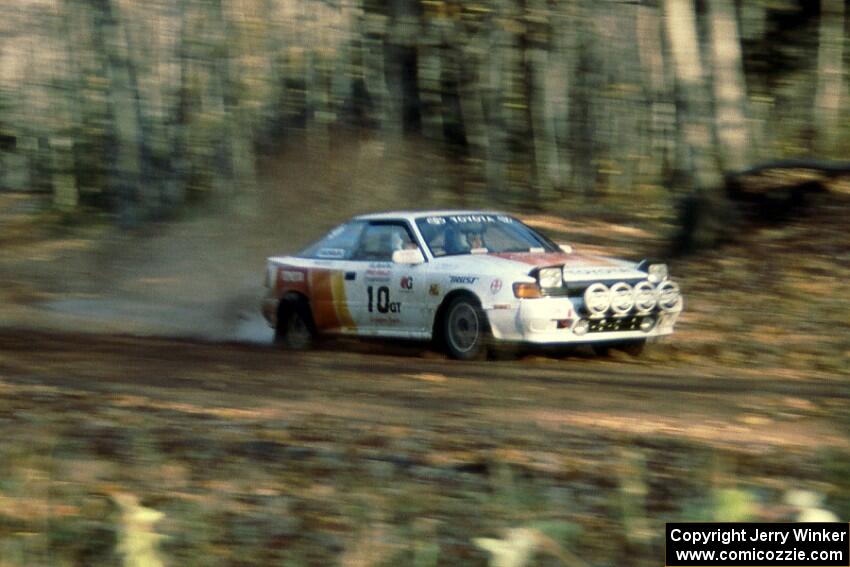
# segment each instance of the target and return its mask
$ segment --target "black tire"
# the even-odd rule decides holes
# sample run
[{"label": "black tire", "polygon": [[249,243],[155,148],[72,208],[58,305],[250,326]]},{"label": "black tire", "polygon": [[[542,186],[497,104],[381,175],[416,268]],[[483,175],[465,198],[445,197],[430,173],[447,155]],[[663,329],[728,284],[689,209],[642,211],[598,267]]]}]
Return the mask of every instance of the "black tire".
[{"label": "black tire", "polygon": [[304,300],[297,299],[283,300],[279,309],[277,324],[275,331],[275,344],[287,350],[306,350],[312,347],[315,339],[315,333],[310,314],[309,307]]},{"label": "black tire", "polygon": [[479,360],[485,358],[488,350],[490,333],[486,315],[475,300],[467,296],[460,296],[452,300],[446,309],[442,321],[442,337],[446,351],[450,357],[459,360]]}]

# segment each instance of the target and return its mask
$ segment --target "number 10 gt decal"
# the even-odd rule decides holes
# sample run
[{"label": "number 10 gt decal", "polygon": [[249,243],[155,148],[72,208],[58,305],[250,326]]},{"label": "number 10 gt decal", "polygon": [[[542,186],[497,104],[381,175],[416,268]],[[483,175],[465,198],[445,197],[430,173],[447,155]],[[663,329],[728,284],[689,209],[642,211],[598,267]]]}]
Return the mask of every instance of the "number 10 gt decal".
[{"label": "number 10 gt decal", "polygon": [[376,293],[373,286],[367,286],[368,306],[368,312],[372,313],[375,309],[380,313],[401,313],[401,302],[390,302],[390,289],[386,286],[382,286],[378,287]]}]

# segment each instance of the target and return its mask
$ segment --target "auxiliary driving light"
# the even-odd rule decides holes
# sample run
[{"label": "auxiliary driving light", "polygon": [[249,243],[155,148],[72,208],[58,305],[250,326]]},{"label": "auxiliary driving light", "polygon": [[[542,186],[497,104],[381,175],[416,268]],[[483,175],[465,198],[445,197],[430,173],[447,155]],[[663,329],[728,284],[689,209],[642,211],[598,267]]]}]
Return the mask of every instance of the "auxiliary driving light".
[{"label": "auxiliary driving light", "polygon": [[659,285],[656,291],[658,300],[658,304],[663,311],[674,311],[680,308],[681,304],[681,296],[680,289],[677,283],[668,280]]},{"label": "auxiliary driving light", "polygon": [[648,280],[653,283],[658,283],[667,279],[668,275],[668,268],[666,264],[650,264],[648,268]]},{"label": "auxiliary driving light", "polygon": [[610,306],[610,292],[608,287],[601,283],[594,283],[587,288],[584,293],[584,302],[589,312],[593,315],[601,315],[605,313]]},{"label": "auxiliary driving light", "polygon": [[574,334],[579,335],[583,335],[587,333],[589,329],[590,325],[588,319],[579,319],[575,324],[572,330]]},{"label": "auxiliary driving light", "polygon": [[632,287],[627,282],[619,282],[610,287],[610,296],[611,308],[617,315],[623,315],[629,312],[635,304],[635,299]]},{"label": "auxiliary driving light", "polygon": [[652,331],[655,326],[656,322],[655,318],[651,316],[644,318],[640,323],[640,330],[646,333]]},{"label": "auxiliary driving light", "polygon": [[635,306],[639,313],[645,313],[651,311],[657,304],[655,289],[653,285],[647,281],[642,281],[635,285],[634,290]]}]

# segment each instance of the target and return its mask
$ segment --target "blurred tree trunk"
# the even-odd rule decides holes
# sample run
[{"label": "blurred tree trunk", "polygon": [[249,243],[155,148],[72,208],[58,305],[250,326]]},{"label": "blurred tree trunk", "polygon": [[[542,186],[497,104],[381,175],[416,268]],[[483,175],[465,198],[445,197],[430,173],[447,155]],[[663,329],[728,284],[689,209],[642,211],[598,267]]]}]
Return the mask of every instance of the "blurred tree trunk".
[{"label": "blurred tree trunk", "polygon": [[680,197],[679,223],[681,231],[674,244],[674,252],[683,253],[695,248],[702,248],[717,242],[728,228],[727,223],[731,209],[722,191],[722,179],[715,157],[716,149],[711,124],[711,101],[704,83],[703,67],[700,56],[696,17],[693,0],[665,0],[666,31],[676,80],[677,92],[676,102],[679,125],[679,137],[674,179],[676,189],[688,188]]},{"label": "blurred tree trunk", "polygon": [[114,197],[120,223],[124,226],[133,226],[139,219],[139,198],[143,140],[141,126],[139,122],[141,103],[135,78],[135,73],[129,51],[126,32],[112,0],[88,0],[94,11],[93,41],[97,51],[105,57],[105,71],[109,86],[108,94],[112,117],[113,136],[115,140],[114,158],[110,167],[110,191]]},{"label": "blurred tree trunk", "polygon": [[563,79],[564,74],[560,58],[565,55],[554,50],[554,35],[559,32],[551,27],[552,14],[542,0],[530,0],[529,5],[530,16],[527,18],[529,27],[527,47],[525,55],[528,72],[528,102],[533,142],[533,149],[535,168],[535,198],[539,204],[551,201],[555,195],[563,186],[563,181],[556,129],[564,119],[565,103],[565,85]]},{"label": "blurred tree trunk", "polygon": [[426,31],[419,43],[419,52],[417,74],[417,79],[420,89],[421,114],[423,133],[427,139],[440,143],[444,137],[443,105],[445,104],[442,99],[444,88],[442,81],[444,74],[442,61],[443,57],[442,48],[443,39],[439,23],[432,22],[426,25]]},{"label": "blurred tree trunk", "polygon": [[418,45],[421,28],[419,24],[419,6],[417,0],[389,0],[388,5],[390,12],[387,39],[384,48],[387,78],[394,119],[405,134],[419,133],[421,129],[421,116],[418,81]]},{"label": "blurred tree trunk", "polygon": [[486,96],[485,115],[488,142],[485,175],[489,197],[497,202],[506,197],[506,169],[508,158],[507,130],[508,126],[505,110],[505,94],[510,91],[510,60],[512,48],[511,37],[507,27],[507,15],[506,0],[495,0],[493,17],[489,24],[489,57],[485,57],[486,65]]},{"label": "blurred tree trunk", "polygon": [[55,93],[53,106],[56,124],[54,135],[51,139],[53,203],[57,209],[68,212],[74,210],[79,202],[79,191],[75,168],[75,137],[80,124],[79,99],[78,100],[80,74],[76,59],[79,46],[73,44],[75,36],[69,23],[75,15],[75,6],[67,0],[58,6],[59,10],[53,17],[57,24],[54,28],[56,34],[52,40],[58,44],[51,48],[52,62],[51,76],[53,84],[59,87]]},{"label": "blurred tree trunk", "polygon": [[570,142],[572,162],[571,168],[573,185],[582,195],[589,196],[595,194],[597,173],[595,163],[594,130],[595,98],[597,94],[595,84],[597,69],[597,62],[594,58],[591,34],[586,28],[587,23],[580,23],[576,48],[577,52],[576,70],[572,84],[570,105],[571,113],[569,120],[570,128]]},{"label": "blurred tree trunk", "polygon": [[724,171],[740,171],[750,165],[749,149],[752,141],[748,131],[746,112],[746,90],[743,71],[740,41],[734,3],[730,0],[712,0],[708,4],[711,26],[711,41],[713,57],[713,81],[717,137],[719,145],[719,155]]},{"label": "blurred tree trunk", "polygon": [[188,147],[188,131],[190,127],[191,105],[189,87],[190,46],[189,41],[189,0],[180,0],[173,3],[171,16],[180,21],[179,36],[175,56],[178,69],[177,83],[172,94],[173,103],[169,122],[171,154],[168,159],[170,167],[160,200],[167,209],[172,210],[184,204],[190,176],[190,163]]},{"label": "blurred tree trunk", "polygon": [[640,5],[637,9],[636,25],[638,51],[645,91],[649,107],[646,128],[648,140],[647,158],[643,162],[641,177],[653,181],[664,178],[668,174],[671,167],[675,150],[675,107],[672,103],[672,97],[665,60],[661,11],[657,6]]},{"label": "blurred tree trunk", "polygon": [[838,125],[843,85],[843,67],[842,62],[845,37],[845,0],[820,0],[820,9],[817,88],[814,107],[815,113],[816,137],[815,148],[819,153],[827,155],[835,152],[835,146],[838,136]]}]

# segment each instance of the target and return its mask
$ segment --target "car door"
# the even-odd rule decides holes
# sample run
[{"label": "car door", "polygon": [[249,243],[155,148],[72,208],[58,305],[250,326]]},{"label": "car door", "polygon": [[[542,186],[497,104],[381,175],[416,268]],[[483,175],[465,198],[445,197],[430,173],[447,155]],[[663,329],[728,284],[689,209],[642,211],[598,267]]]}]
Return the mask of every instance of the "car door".
[{"label": "car door", "polygon": [[424,265],[396,264],[392,261],[393,251],[418,247],[408,223],[402,220],[369,221],[362,234],[358,248],[352,258],[361,264],[354,277],[356,283],[345,282],[351,291],[349,308],[360,335],[378,336],[419,337],[424,328],[419,297],[420,288],[424,283]]}]

